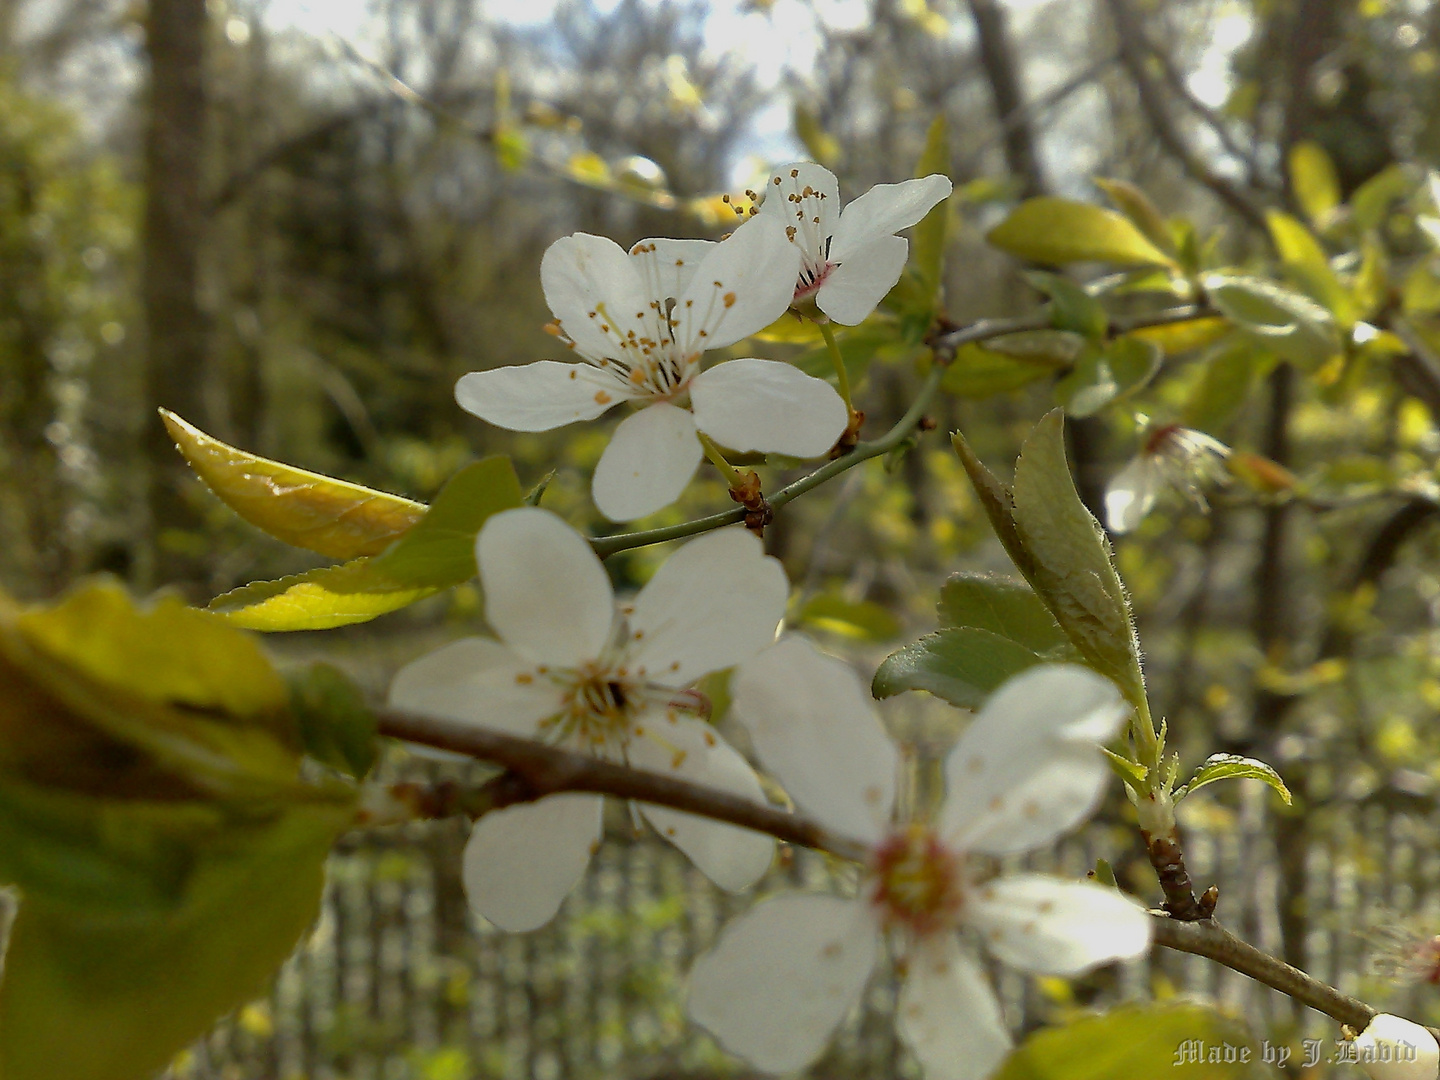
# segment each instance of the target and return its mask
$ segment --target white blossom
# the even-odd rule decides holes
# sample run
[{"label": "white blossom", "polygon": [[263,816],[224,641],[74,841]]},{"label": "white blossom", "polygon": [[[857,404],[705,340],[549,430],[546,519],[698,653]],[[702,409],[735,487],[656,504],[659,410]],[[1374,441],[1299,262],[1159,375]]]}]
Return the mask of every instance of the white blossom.
[{"label": "white blossom", "polygon": [[894,234],[919,222],[933,207],[951,194],[952,184],[940,173],[895,184],[876,185],[840,210],[837,179],[829,170],[811,162],[797,162],[779,168],[766,183],[759,215],[784,222],[788,236],[801,253],[801,263],[792,302],[799,305],[811,300],[834,322],[852,326],[865,320],[900,278],[908,256],[908,241]]},{"label": "white blossom", "polygon": [[1208,508],[1202,489],[1203,485],[1228,482],[1224,461],[1231,452],[1229,447],[1210,436],[1195,430],[1172,424],[1156,427],[1148,433],[1141,450],[1108,484],[1105,496],[1106,523],[1112,532],[1121,534],[1134,530],[1153,507],[1160,494],[1169,487],[1185,493],[1203,512]]},{"label": "white blossom", "polygon": [[1373,1080],[1435,1080],[1440,1074],[1440,1045],[1428,1029],[1409,1020],[1390,1014],[1377,1014],[1355,1042],[1353,1060]]},{"label": "white blossom", "polygon": [[583,359],[581,363],[544,361],[469,373],[458,381],[455,393],[461,407],[492,424],[515,431],[542,431],[598,417],[623,401],[643,406],[620,423],[595,470],[592,492],[597,507],[611,520],[628,521],[658,511],[678,498],[702,459],[697,429],[725,448],[810,458],[825,455],[845,429],[849,416],[833,387],[785,363],[753,358],[737,359],[700,370],[704,351],[728,346],[769,325],[788,308],[799,257],[778,223],[757,217],[745,222],[724,242],[654,239],[642,241],[627,252],[608,239],[579,232],[554,242],[542,257],[541,276],[547,302],[556,318],[550,329]]},{"label": "white blossom", "polygon": [[1074,665],[1045,665],[1021,674],[995,692],[948,757],[945,768],[948,796],[935,821],[892,824],[898,756],[853,671],[837,660],[817,653],[802,639],[786,638],[739,668],[732,682],[734,713],[748,729],[761,762],[780,781],[800,808],[830,830],[866,844],[870,853],[857,898],[791,892],[763,901],[727,927],[715,948],[697,961],[690,978],[689,1013],[730,1050],[766,1072],[783,1073],[802,1068],[820,1056],[831,1033],[859,999],[888,938],[898,952],[903,980],[896,1023],[931,1080],[981,1080],[992,1073],[1012,1045],[999,1005],[965,936],[980,939],[997,959],[1025,971],[1070,977],[1105,962],[1138,956],[1148,948],[1151,928],[1145,911],[1113,888],[1026,873],[987,879],[968,857],[1016,853],[1046,844],[1090,815],[1110,775],[1096,744],[1113,737],[1127,710],[1111,682]]},{"label": "white blossom", "polygon": [[[762,553],[761,542],[741,528],[719,530],[688,543],[663,564],[630,605],[618,609],[606,572],[584,537],[547,510],[525,507],[494,514],[478,534],[476,553],[487,621],[500,640],[474,637],[457,641],[402,668],[393,683],[389,700],[397,706],[554,744],[651,771],[663,772],[764,802],[761,786],[749,765],[696,712],[698,697],[689,687],[702,676],[750,658],[772,642],[789,590],[781,564]],[[600,839],[602,798],[591,794],[561,794],[484,815],[477,821],[465,852],[464,880],[472,908],[498,926],[516,932],[547,923],[582,875]],[[774,843],[769,837],[685,813],[642,804],[637,811],[716,883],[734,892],[751,886],[770,865]]]}]

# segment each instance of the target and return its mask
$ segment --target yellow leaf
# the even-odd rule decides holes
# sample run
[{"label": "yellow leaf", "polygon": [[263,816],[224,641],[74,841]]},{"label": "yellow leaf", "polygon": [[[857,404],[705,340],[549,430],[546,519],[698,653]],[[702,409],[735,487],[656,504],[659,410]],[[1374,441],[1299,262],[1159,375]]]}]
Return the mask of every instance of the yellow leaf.
[{"label": "yellow leaf", "polygon": [[1125,216],[1129,218],[1157,247],[1171,255],[1175,254],[1174,239],[1168,224],[1143,190],[1128,181],[1096,177],[1092,180]]},{"label": "yellow leaf", "polygon": [[989,243],[1020,258],[1055,265],[1077,262],[1101,262],[1121,266],[1174,266],[1174,261],[1156,246],[1126,217],[1098,206],[1046,196],[1026,200],[986,236]]},{"label": "yellow leaf", "polygon": [[1334,167],[1329,156],[1321,146],[1311,141],[1303,141],[1294,145],[1290,152],[1289,161],[1291,185],[1297,201],[1307,217],[1318,228],[1324,228],[1340,203],[1340,187]]},{"label": "yellow leaf", "polygon": [[1272,239],[1288,274],[1302,291],[1329,310],[1343,330],[1348,329],[1355,321],[1354,301],[1335,273],[1322,246],[1306,226],[1287,214],[1271,210],[1266,216]]},{"label": "yellow leaf", "polygon": [[1138,329],[1130,332],[1130,336],[1158,345],[1167,356],[1183,353],[1212,344],[1230,331],[1230,325],[1225,319],[1217,317],[1206,317]]},{"label": "yellow leaf", "polygon": [[253,455],[215,439],[173,413],[161,409],[161,417],[182,455],[207,486],[244,520],[286,543],[338,559],[378,554],[406,532],[427,512],[423,504]]},{"label": "yellow leaf", "polygon": [[582,152],[571,156],[565,164],[565,172],[573,180],[591,186],[606,187],[611,181],[611,171],[605,160],[593,152]]}]

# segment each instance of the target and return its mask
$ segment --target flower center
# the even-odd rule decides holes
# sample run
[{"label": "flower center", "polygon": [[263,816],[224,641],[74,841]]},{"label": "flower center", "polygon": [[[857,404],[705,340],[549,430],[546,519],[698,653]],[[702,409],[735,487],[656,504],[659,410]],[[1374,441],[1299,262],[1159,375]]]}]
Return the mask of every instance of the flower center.
[{"label": "flower center", "polygon": [[871,899],[886,924],[905,928],[917,935],[924,935],[954,925],[963,904],[963,861],[960,855],[946,847],[931,829],[923,825],[913,824],[885,839],[875,850],[871,867],[874,883]]},{"label": "flower center", "polygon": [[555,674],[563,689],[563,705],[561,711],[541,724],[542,732],[553,732],[559,741],[587,751],[599,753],[609,749],[622,750],[626,743],[632,718],[646,705],[646,685],[622,668],[613,668],[606,664],[593,662],[578,669]]}]

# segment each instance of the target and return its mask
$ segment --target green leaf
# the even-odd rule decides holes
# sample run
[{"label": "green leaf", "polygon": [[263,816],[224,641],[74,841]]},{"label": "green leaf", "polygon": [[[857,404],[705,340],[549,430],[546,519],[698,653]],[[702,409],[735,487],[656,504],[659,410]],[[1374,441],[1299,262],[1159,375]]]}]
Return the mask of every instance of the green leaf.
[{"label": "green leaf", "polygon": [[1030,563],[1019,567],[1088,664],[1115,682],[1130,702],[1143,711],[1145,694],[1137,641],[1126,594],[1112,562],[1110,548],[1103,529],[1082,503],[1076,491],[1065,453],[1062,411],[1054,410],[1040,421],[1025,442],[1017,462],[1012,496],[1014,531]]},{"label": "green leaf", "polygon": [[[911,260],[918,273],[933,312],[939,308],[943,299],[943,264],[949,217],[949,202],[948,197],[931,209],[912,231],[912,249]],[[926,144],[916,167],[915,175],[922,178],[933,174],[950,175],[950,156],[947,123],[943,112],[938,112],[932,121],[927,133]]]},{"label": "green leaf", "polygon": [[206,845],[193,847],[180,901],[169,909],[118,915],[112,911],[53,902],[40,895],[24,894],[11,935],[0,988],[0,1074],[9,1080],[146,1080],[226,1013],[258,995],[318,914],[326,858],[334,839],[350,820],[349,806],[321,805],[295,807],[270,820],[229,822]]},{"label": "green leaf", "polygon": [[872,682],[872,695],[881,699],[912,690],[925,690],[958,707],[977,709],[991,693],[1010,677],[1043,661],[1042,657],[1008,638],[984,629],[964,627],[940,630],[904,647],[887,657],[878,668]]},{"label": "green leaf", "polygon": [[1328,153],[1317,143],[1307,140],[1296,143],[1291,149],[1289,156],[1289,169],[1291,186],[1300,207],[1312,224],[1321,229],[1325,228],[1340,203],[1341,191],[1337,174]]},{"label": "green leaf", "polygon": [[1218,431],[1233,417],[1248,396],[1256,380],[1268,372],[1275,362],[1274,355],[1256,346],[1251,338],[1236,336],[1209,352],[1202,360],[1203,371],[1185,406],[1182,420],[1185,426],[1204,431]]},{"label": "green leaf", "polygon": [[1052,265],[1092,261],[1124,266],[1173,266],[1173,260],[1157,247],[1127,218],[1097,206],[1054,197],[1043,196],[1025,201],[986,236],[989,243],[1019,258]]},{"label": "green leaf", "polygon": [[161,417],[182,455],[205,484],[245,521],[289,544],[339,559],[378,554],[417,523],[427,510],[423,504],[260,457],[216,440],[173,413],[161,409]]},{"label": "green leaf", "polygon": [[1148,789],[1145,781],[1150,771],[1144,766],[1113,752],[1106,748],[1100,747],[1112,770],[1126,785],[1138,794],[1148,794]]},{"label": "green leaf", "polygon": [[1093,181],[1107,196],[1117,208],[1139,228],[1149,240],[1165,253],[1172,256],[1176,254],[1173,233],[1163,217],[1143,191],[1128,181],[1095,177]]},{"label": "green leaf", "polygon": [[941,587],[937,609],[940,625],[946,628],[968,627],[985,630],[1009,639],[1040,655],[1062,658],[1071,652],[1066,636],[1040,598],[1023,582],[995,575],[970,572],[962,572],[950,576]]},{"label": "green leaf", "polygon": [[1214,754],[1207,759],[1185,785],[1176,791],[1174,796],[1176,801],[1206,785],[1225,779],[1258,779],[1273,788],[1287,805],[1291,805],[1292,797],[1283,781],[1274,769],[1263,761],[1232,754]]},{"label": "green leaf", "polygon": [[1351,220],[1361,230],[1375,229],[1383,225],[1394,203],[1407,197],[1416,184],[1414,172],[1408,165],[1399,163],[1391,165],[1366,181],[1357,188],[1350,199]]},{"label": "green leaf", "polygon": [[1106,405],[1146,385],[1159,369],[1163,360],[1163,352],[1157,344],[1126,335],[1106,344],[1103,349],[1095,348],[1087,351],[1071,372],[1056,384],[1056,399],[1071,416],[1081,417],[1093,415]]},{"label": "green leaf", "polygon": [[305,752],[315,759],[335,768],[356,780],[362,780],[368,775],[378,756],[377,722],[358,686],[338,668],[328,663],[317,662],[292,674],[290,678],[291,706],[296,718]]},{"label": "green leaf", "polygon": [[961,432],[952,433],[952,443],[999,540],[1018,570],[1034,587],[1036,568],[1033,559],[1023,543],[1015,523],[1011,490],[995,478],[974,453]]},{"label": "green leaf", "polygon": [[1354,325],[1355,307],[1353,299],[1330,265],[1327,255],[1317,239],[1300,221],[1279,211],[1271,210],[1265,214],[1273,242],[1288,275],[1304,293],[1327,309],[1343,329]]},{"label": "green leaf", "polygon": [[[899,329],[894,322],[884,318],[872,318],[855,327],[843,328],[836,334],[837,344],[852,384],[858,381],[881,350],[902,343]],[[813,377],[834,380],[834,365],[827,347],[823,344],[792,359],[794,366]]]},{"label": "green leaf", "polygon": [[[1062,1026],[1041,1029],[1027,1038],[1009,1057],[992,1080],[1194,1080],[1242,1080],[1269,1075],[1260,1065],[1260,1056],[1242,1025],[1213,1009],[1195,1004],[1150,1004],[1119,1007],[1101,1015],[1086,1016]],[[1198,1063],[1185,1055],[1199,1051]],[[1218,1060],[1206,1060],[1213,1051]]]},{"label": "green leaf", "polygon": [[984,345],[974,344],[963,346],[942,378],[941,387],[956,396],[978,398],[1014,390],[1029,383],[1064,370],[1078,358],[1086,346],[1085,338],[1067,331],[1044,330],[1006,335],[989,340]]},{"label": "green leaf", "polygon": [[900,635],[902,627],[895,615],[882,605],[871,601],[853,601],[832,593],[823,593],[808,599],[797,616],[798,623],[857,640],[884,641],[892,640]]},{"label": "green leaf", "polygon": [[523,494],[509,458],[495,455],[461,469],[441,490],[424,518],[383,555],[276,580],[251,584],[216,598],[209,607],[235,626],[270,632],[322,629],[363,622],[475,577],[474,547],[476,534],[491,514],[521,505]]},{"label": "green leaf", "polygon": [[1231,325],[1224,319],[1216,317],[1205,317],[1132,330],[1128,336],[1158,345],[1166,356],[1178,355],[1213,344],[1231,332]]},{"label": "green leaf", "polygon": [[1263,279],[1215,274],[1206,279],[1205,286],[1213,303],[1234,325],[1262,347],[1308,370],[1314,370],[1340,352],[1341,346],[1330,312],[1307,298]]},{"label": "green leaf", "polygon": [[1028,271],[1023,275],[1032,286],[1051,299],[1051,320],[1056,329],[1073,332],[1089,339],[1100,340],[1108,333],[1109,316],[1104,307],[1075,282],[1056,274],[1038,271]]}]

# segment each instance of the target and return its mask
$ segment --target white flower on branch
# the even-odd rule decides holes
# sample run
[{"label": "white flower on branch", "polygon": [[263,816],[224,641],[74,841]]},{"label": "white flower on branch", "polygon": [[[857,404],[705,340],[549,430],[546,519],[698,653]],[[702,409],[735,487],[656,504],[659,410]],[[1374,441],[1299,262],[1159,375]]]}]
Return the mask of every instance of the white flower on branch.
[{"label": "white flower on branch", "polygon": [[1146,436],[1141,452],[1111,479],[1105,494],[1106,521],[1111,531],[1118,534],[1133,531],[1153,507],[1160,494],[1170,488],[1180,490],[1203,512],[1209,509],[1202,487],[1229,482],[1224,460],[1232,453],[1229,447],[1208,435],[1179,425],[1169,424],[1154,428]]},{"label": "white flower on branch", "polygon": [[680,496],[703,455],[697,430],[725,448],[810,458],[825,455],[845,429],[849,416],[833,387],[785,363],[753,358],[737,359],[700,371],[703,352],[733,344],[770,324],[788,308],[799,257],[778,222],[754,217],[723,242],[653,239],[642,241],[628,253],[606,238],[579,233],[557,240],[545,253],[540,272],[556,335],[584,359],[582,363],[544,361],[466,374],[454,391],[461,407],[492,424],[515,431],[543,431],[598,417],[622,401],[644,406],[621,422],[596,467],[592,490],[596,505],[610,520],[629,521],[662,509]]},{"label": "white flower on branch", "polygon": [[1026,873],[985,880],[968,856],[1004,856],[1045,845],[1090,815],[1111,773],[1096,745],[1114,736],[1127,711],[1113,684],[1086,669],[1069,665],[1041,665],[1007,682],[989,700],[946,760],[947,798],[935,821],[892,825],[898,756],[852,670],[798,638],[786,638],[739,668],[733,681],[735,713],[751,732],[758,757],[805,812],[833,831],[864,843],[871,851],[857,899],[790,892],[762,902],[728,926],[714,949],[697,961],[690,979],[689,1013],[727,1048],[768,1073],[801,1070],[821,1054],[830,1035],[860,997],[888,936],[898,953],[903,982],[897,1012],[898,1029],[932,1080],[979,1080],[992,1072],[1011,1047],[999,1004],[961,931],[982,941],[994,957],[1024,971],[1071,977],[1105,962],[1138,956],[1150,946],[1149,918],[1141,907],[1112,888]]},{"label": "white flower on branch", "polygon": [[759,215],[781,221],[802,258],[793,298],[795,305],[811,301],[834,322],[852,326],[865,320],[899,279],[908,257],[908,241],[894,234],[917,223],[952,191],[951,181],[940,173],[895,184],[877,185],[840,210],[837,179],[829,170],[811,162],[798,162],[779,168],[766,183]]},{"label": "white flower on branch", "polygon": [[[546,509],[516,508],[490,517],[475,545],[487,621],[501,640],[473,637],[455,642],[402,668],[391,687],[391,704],[524,737],[711,786],[764,803],[762,789],[751,767],[697,713],[703,700],[690,687],[700,677],[750,658],[772,642],[789,588],[779,561],[764,555],[759,541],[741,528],[719,530],[686,544],[663,565],[629,605],[618,609],[605,569],[582,536]],[[547,923],[584,872],[601,836],[601,795],[560,794],[486,814],[477,821],[465,853],[464,880],[472,908],[502,929],[524,932]],[[752,885],[770,865],[774,842],[767,836],[669,809],[640,804],[637,811],[718,885],[735,892]]]},{"label": "white flower on branch", "polygon": [[1381,1013],[1375,1016],[1354,1043],[1354,1054],[1348,1058],[1357,1064],[1373,1080],[1435,1080],[1440,1073],[1440,1045],[1428,1029],[1411,1021],[1394,1015]]}]

